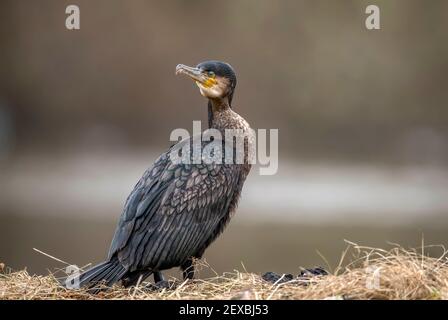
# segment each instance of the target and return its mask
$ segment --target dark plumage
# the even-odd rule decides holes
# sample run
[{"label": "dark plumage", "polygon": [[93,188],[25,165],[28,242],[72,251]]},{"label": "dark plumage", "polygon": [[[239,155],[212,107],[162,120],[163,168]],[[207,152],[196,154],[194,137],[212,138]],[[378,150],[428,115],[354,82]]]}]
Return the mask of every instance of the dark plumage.
[{"label": "dark plumage", "polygon": [[[196,164],[174,163],[170,157],[170,152],[175,148],[179,148],[201,137],[192,137],[174,145],[159,157],[151,168],[145,172],[128,197],[111,244],[107,260],[80,275],[80,286],[94,286],[103,280],[108,286],[121,280],[125,286],[133,285],[153,273],[156,282],[164,280],[160,271],[174,267],[181,267],[184,278],[193,278],[194,270],[192,263],[192,258],[201,258],[207,247],[218,237],[233,215],[246,177],[251,169],[246,157],[243,164],[203,163]],[[209,126],[222,132],[227,129],[240,129],[247,134],[250,128],[245,120],[230,108],[236,82],[236,76],[230,65],[216,61],[209,61],[200,64],[195,68],[179,65],[176,72],[185,74],[195,80],[203,96],[208,97],[209,119]],[[226,145],[226,152],[236,152],[235,147]],[[247,139],[245,146],[246,153],[251,140]],[[202,148],[211,142],[201,142]]]}]

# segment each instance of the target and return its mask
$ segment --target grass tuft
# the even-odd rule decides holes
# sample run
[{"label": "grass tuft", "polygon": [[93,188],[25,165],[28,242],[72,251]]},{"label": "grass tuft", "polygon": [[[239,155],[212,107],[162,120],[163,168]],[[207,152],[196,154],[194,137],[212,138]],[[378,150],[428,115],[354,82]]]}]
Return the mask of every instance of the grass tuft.
[{"label": "grass tuft", "polygon": [[349,242],[349,247],[343,253],[340,264],[330,275],[314,277],[310,279],[296,279],[286,283],[273,284],[263,280],[260,275],[254,273],[234,271],[203,280],[199,279],[192,282],[178,282],[175,290],[148,291],[145,287],[146,283],[126,289],[118,285],[94,295],[82,289],[74,290],[65,289],[58,282],[54,273],[46,276],[30,275],[26,270],[12,271],[0,262],[0,299],[144,299],[233,299],[238,300],[257,299],[448,299],[448,266],[447,253],[444,247],[440,246],[441,252],[440,257],[430,257],[425,254],[425,248],[407,250],[399,246],[394,246],[391,250],[363,247]]}]

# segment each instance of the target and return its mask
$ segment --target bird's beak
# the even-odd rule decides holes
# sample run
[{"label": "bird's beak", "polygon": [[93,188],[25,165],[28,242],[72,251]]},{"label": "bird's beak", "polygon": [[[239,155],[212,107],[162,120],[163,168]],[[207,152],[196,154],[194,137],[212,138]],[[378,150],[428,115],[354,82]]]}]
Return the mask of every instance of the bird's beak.
[{"label": "bird's beak", "polygon": [[208,88],[212,86],[217,83],[215,79],[211,77],[210,77],[200,69],[198,68],[191,67],[181,64],[180,64],[176,66],[176,75],[179,74],[184,74],[196,81],[196,83]]}]

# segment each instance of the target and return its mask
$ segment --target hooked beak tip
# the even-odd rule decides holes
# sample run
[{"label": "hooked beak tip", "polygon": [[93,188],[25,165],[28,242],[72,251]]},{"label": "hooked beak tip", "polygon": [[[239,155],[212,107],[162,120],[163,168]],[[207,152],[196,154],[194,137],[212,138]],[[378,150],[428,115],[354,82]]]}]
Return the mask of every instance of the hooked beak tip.
[{"label": "hooked beak tip", "polygon": [[183,72],[183,68],[184,66],[183,64],[179,64],[176,66],[175,73],[177,75]]},{"label": "hooked beak tip", "polygon": [[190,67],[182,64],[178,64],[176,67],[176,75],[180,74],[184,74],[188,76],[192,79],[196,81],[203,82],[205,81],[204,76],[202,73],[203,72],[199,69],[194,67]]}]

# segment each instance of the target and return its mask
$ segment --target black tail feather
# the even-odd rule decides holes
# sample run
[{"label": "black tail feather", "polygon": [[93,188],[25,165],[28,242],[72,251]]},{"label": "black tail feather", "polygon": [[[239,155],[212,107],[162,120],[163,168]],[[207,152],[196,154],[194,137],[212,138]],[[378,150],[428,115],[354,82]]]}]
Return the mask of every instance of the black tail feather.
[{"label": "black tail feather", "polygon": [[[85,287],[90,288],[98,287],[101,284],[105,284],[106,286],[110,286],[122,279],[127,272],[127,271],[116,258],[111,260],[101,263],[80,274],[78,278],[78,283],[75,282],[74,285],[79,285],[79,288]],[[99,292],[95,290],[93,293]]]}]

